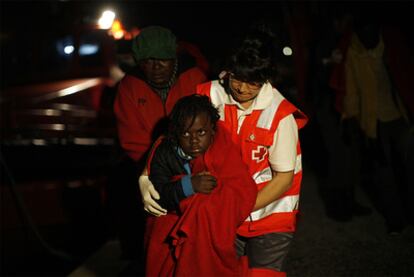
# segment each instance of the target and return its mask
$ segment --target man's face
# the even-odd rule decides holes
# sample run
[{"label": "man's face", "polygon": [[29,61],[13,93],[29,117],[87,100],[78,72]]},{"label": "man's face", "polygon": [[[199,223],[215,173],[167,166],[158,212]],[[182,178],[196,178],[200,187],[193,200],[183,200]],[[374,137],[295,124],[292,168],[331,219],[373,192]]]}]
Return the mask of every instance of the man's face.
[{"label": "man's face", "polygon": [[199,156],[205,153],[212,142],[215,132],[212,124],[209,118],[206,113],[201,113],[196,115],[192,123],[192,118],[188,118],[185,123],[185,127],[183,132],[179,135],[178,141],[181,147],[186,154],[191,156],[194,158]]},{"label": "man's face", "polygon": [[158,86],[162,87],[167,85],[171,78],[174,70],[175,59],[147,59],[139,61],[139,65],[148,81]]},{"label": "man's face", "polygon": [[373,24],[367,24],[369,25],[365,26],[358,31],[357,32],[358,37],[361,42],[365,47],[367,49],[372,49],[376,47],[380,41],[380,31],[379,27]]},{"label": "man's face", "polygon": [[262,84],[254,82],[250,83],[241,81],[235,78],[231,75],[230,74],[229,80],[230,92],[234,100],[238,102],[244,106],[244,105],[249,106],[254,99],[256,98],[259,93],[262,86]]}]

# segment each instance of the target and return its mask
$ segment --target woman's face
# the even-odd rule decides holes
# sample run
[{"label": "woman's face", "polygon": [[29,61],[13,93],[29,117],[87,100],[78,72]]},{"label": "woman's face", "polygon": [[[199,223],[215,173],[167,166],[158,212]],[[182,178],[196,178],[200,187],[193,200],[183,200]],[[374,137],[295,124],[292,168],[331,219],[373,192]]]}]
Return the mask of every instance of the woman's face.
[{"label": "woman's face", "polygon": [[255,82],[245,82],[238,80],[235,77],[230,74],[229,78],[229,82],[230,92],[234,100],[240,103],[243,107],[248,108],[246,107],[250,106],[253,101],[257,96],[259,93],[262,86],[262,84]]},{"label": "woman's face", "polygon": [[191,156],[194,158],[199,156],[205,153],[212,142],[215,133],[213,124],[211,123],[210,119],[206,113],[199,113],[194,117],[194,121],[192,118],[188,118],[185,123],[185,127],[183,132],[179,136],[178,141],[180,146],[186,154]]}]

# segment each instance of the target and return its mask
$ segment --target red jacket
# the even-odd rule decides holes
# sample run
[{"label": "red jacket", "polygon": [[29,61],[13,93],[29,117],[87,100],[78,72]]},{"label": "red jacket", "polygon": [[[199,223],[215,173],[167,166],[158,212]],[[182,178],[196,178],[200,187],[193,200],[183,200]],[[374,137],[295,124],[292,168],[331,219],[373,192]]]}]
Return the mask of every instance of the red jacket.
[{"label": "red jacket", "polygon": [[146,265],[146,276],[246,276],[248,267],[246,258],[238,259],[235,250],[234,244],[237,228],[246,218],[253,208],[257,194],[256,185],[250,177],[248,170],[241,157],[239,148],[232,143],[230,135],[219,125],[213,143],[208,150],[205,155],[194,160],[192,168],[193,175],[206,169],[218,179],[218,185],[210,195],[198,193],[180,202],[181,216],[172,213],[159,217],[150,217],[148,221],[146,237],[147,260]]},{"label": "red jacket", "polygon": [[165,105],[162,102],[161,98],[142,80],[134,76],[128,75],[123,78],[120,83],[114,105],[114,110],[117,120],[118,134],[121,146],[132,159],[136,161],[140,160],[149,149],[152,143],[157,137],[153,138],[156,125],[169,114],[177,100],[182,97],[195,93],[197,84],[205,81],[206,77],[200,69],[194,67],[180,74],[177,80],[168,95]]}]

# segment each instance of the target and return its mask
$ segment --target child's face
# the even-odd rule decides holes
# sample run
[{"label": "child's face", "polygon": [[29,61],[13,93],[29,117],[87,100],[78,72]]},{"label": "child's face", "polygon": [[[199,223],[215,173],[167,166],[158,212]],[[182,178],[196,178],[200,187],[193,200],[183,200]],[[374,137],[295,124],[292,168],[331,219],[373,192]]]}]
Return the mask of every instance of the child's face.
[{"label": "child's face", "polygon": [[[192,118],[188,118],[185,123],[185,127],[183,133],[180,134],[179,138],[179,142],[180,146],[186,154],[191,156],[194,158],[201,155],[206,152],[211,143],[212,143],[215,132],[213,128],[213,125],[210,120],[206,113],[201,113],[195,116],[193,123],[192,122]],[[191,127],[189,125],[192,123]]]}]

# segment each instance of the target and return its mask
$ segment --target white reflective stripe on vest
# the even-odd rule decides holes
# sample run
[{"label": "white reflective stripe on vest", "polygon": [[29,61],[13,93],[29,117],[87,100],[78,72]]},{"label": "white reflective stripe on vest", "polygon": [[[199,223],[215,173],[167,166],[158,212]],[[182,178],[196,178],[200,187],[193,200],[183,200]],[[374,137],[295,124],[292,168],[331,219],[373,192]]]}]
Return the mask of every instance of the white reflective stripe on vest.
[{"label": "white reflective stripe on vest", "polygon": [[270,215],[274,213],[291,212],[294,210],[298,209],[299,199],[299,195],[288,195],[276,201],[271,203],[263,208],[252,213],[250,215],[247,220],[258,220]]},{"label": "white reflective stripe on vest", "polygon": [[296,174],[302,170],[301,154],[300,154],[296,156],[296,160],[294,174]]},{"label": "white reflective stripe on vest", "polygon": [[211,82],[210,93],[210,100],[213,105],[217,108],[219,112],[220,118],[223,121],[225,121],[225,105],[231,103],[230,96],[230,95],[226,93],[224,89],[219,83],[217,80]]},{"label": "white reflective stripe on vest", "polygon": [[272,126],[273,120],[280,104],[282,102],[283,98],[279,98],[273,97],[275,98],[267,108],[263,110],[259,118],[256,126],[265,129],[270,130],[271,126]]},{"label": "white reflective stripe on vest", "polygon": [[216,108],[218,111],[220,118],[220,120],[224,122],[225,120],[225,106],[224,104],[220,104],[216,106]]},{"label": "white reflective stripe on vest", "polygon": [[[252,177],[254,180],[256,184],[258,184],[269,181],[272,179],[272,171],[270,167],[267,167],[261,171],[254,173]],[[300,154],[296,156],[296,161],[295,165],[294,174],[296,174],[301,171],[302,171],[302,165],[301,154]]]},{"label": "white reflective stripe on vest", "polygon": [[272,171],[270,167],[268,167],[259,172],[256,172],[252,177],[254,180],[256,184],[258,184],[269,181],[272,179]]}]

